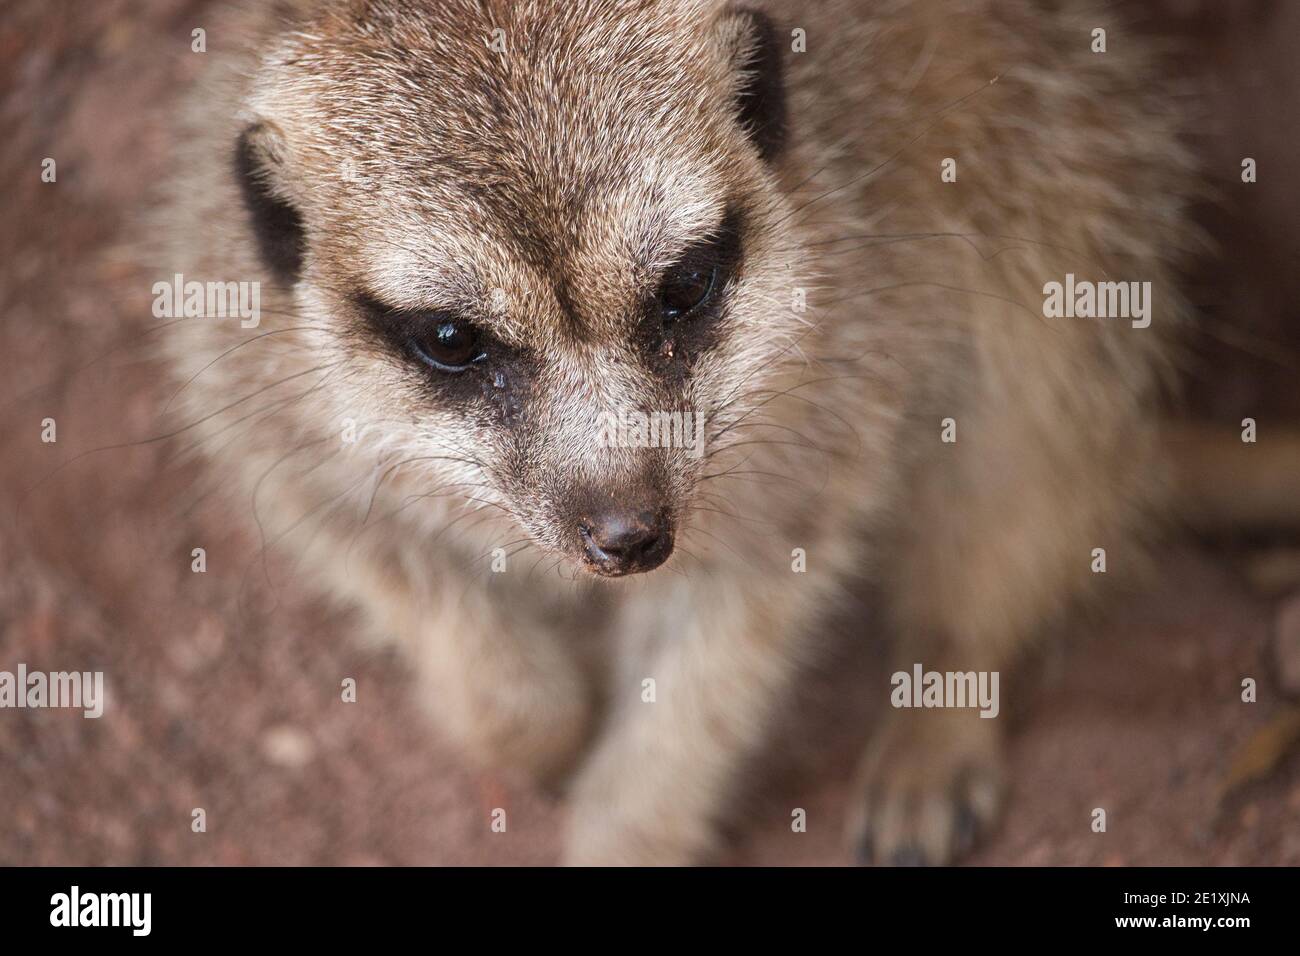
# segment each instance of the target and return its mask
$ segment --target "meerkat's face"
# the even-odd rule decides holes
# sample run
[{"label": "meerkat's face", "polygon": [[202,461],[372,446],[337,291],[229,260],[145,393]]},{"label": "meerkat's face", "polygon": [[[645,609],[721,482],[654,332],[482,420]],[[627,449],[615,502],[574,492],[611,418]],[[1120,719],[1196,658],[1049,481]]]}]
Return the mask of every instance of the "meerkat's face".
[{"label": "meerkat's face", "polygon": [[734,399],[785,354],[796,331],[789,307],[794,251],[776,231],[783,207],[774,182],[785,116],[778,54],[765,18],[703,0],[561,2],[501,5],[431,0],[328,4],[264,60],[239,145],[237,168],[265,260],[294,294],[299,318],[324,327],[350,372],[336,377],[334,401],[374,410],[386,436],[433,494],[430,507],[457,496],[508,512],[534,542],[602,576],[655,569],[669,557],[716,436],[739,414]]}]

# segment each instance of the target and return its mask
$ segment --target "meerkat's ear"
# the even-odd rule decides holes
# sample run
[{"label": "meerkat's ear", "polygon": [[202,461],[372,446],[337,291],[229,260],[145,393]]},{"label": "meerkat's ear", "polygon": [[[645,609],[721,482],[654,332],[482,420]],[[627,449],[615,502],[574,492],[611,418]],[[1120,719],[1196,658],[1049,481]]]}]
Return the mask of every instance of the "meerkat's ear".
[{"label": "meerkat's ear", "polygon": [[787,139],[788,111],[786,98],[784,53],[776,25],[766,13],[744,6],[731,6],[724,11],[720,27],[736,73],[735,98],[740,120],[763,159],[771,163],[782,153]]},{"label": "meerkat's ear", "polygon": [[272,123],[259,122],[247,127],[238,138],[235,154],[235,174],[263,260],[276,276],[287,283],[296,281],[301,272],[305,248],[305,235],[302,217],[285,189],[285,145],[283,135]]}]

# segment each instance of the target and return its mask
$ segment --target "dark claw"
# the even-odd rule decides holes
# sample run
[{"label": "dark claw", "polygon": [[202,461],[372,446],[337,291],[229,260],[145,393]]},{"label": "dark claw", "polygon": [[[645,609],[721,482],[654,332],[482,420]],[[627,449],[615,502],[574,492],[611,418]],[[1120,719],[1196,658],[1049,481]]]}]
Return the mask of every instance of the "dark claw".
[{"label": "dark claw", "polygon": [[928,865],[921,849],[914,845],[907,845],[895,851],[891,859],[891,865],[897,867],[916,867]]},{"label": "dark claw", "polygon": [[858,845],[856,855],[858,865],[865,866],[869,866],[874,864],[874,849],[873,842],[870,835],[866,835]]},{"label": "dark claw", "polygon": [[954,833],[954,842],[955,856],[961,856],[969,852],[975,845],[979,828],[979,821],[974,811],[966,801],[959,801],[955,810]]}]

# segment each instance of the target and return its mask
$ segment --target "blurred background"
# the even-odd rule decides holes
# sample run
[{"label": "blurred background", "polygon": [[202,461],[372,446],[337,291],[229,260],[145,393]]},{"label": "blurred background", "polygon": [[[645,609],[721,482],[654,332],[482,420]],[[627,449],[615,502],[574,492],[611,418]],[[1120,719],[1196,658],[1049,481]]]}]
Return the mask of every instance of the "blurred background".
[{"label": "blurred background", "polygon": [[[154,412],[169,394],[149,360],[151,277],[134,250],[144,213],[173,160],[175,104],[204,64],[189,39],[215,6],[207,0],[5,0],[0,15],[0,543],[0,669],[104,670],[109,703],[103,720],[61,710],[0,710],[0,864],[542,864],[555,862],[561,804],[518,781],[480,774],[463,764],[416,712],[400,660],[353,645],[349,616],[327,608],[282,556],[272,555],[265,579],[243,516],[218,495],[202,496],[157,429]],[[1189,339],[1180,398],[1170,403],[1167,443],[1185,473],[1183,521],[1161,555],[1159,578],[1106,615],[1044,644],[1004,699],[1013,699],[1012,794],[1000,834],[972,859],[983,864],[1300,864],[1300,368],[1300,192],[1294,160],[1300,149],[1300,2],[1127,1],[1144,29],[1182,44],[1180,69],[1202,108],[1192,145],[1203,160],[1213,196],[1198,213],[1214,244],[1186,278],[1203,321]],[[853,705],[852,686],[881,666],[872,648],[856,647],[807,678],[808,706],[753,772],[766,783],[731,818],[734,863],[849,863],[839,841],[847,777],[870,723]],[[357,703],[340,703],[339,674],[357,678]],[[1240,444],[1242,418],[1258,420],[1259,444]],[[207,548],[208,574],[190,573],[190,550]],[[808,810],[808,833],[790,833],[791,808]],[[1108,833],[1090,832],[1091,808],[1107,808]],[[508,832],[489,831],[492,808],[508,809]],[[58,444],[39,442],[42,419],[57,420]],[[1242,158],[1257,159],[1258,183],[1241,183]],[[41,160],[57,159],[57,183],[41,183]],[[1244,677],[1258,682],[1258,702],[1240,701]],[[206,810],[207,832],[191,832],[193,809]],[[225,41],[209,34],[209,56]]]}]

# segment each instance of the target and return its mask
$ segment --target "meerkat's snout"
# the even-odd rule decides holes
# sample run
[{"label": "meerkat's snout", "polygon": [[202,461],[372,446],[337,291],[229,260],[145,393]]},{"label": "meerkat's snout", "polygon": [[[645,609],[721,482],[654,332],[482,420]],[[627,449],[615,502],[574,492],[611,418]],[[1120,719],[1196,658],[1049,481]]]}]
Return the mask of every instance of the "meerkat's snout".
[{"label": "meerkat's snout", "polygon": [[667,509],[655,510],[630,506],[616,506],[580,520],[578,530],[584,548],[586,565],[600,575],[614,577],[653,570],[663,564],[673,552],[674,530]]},{"label": "meerkat's snout", "polygon": [[651,571],[663,565],[673,553],[676,535],[676,518],[665,483],[651,471],[635,477],[625,475],[618,479],[589,475],[586,481],[570,486],[559,514],[553,519],[561,524],[565,549],[581,568],[600,577],[619,577]]}]

